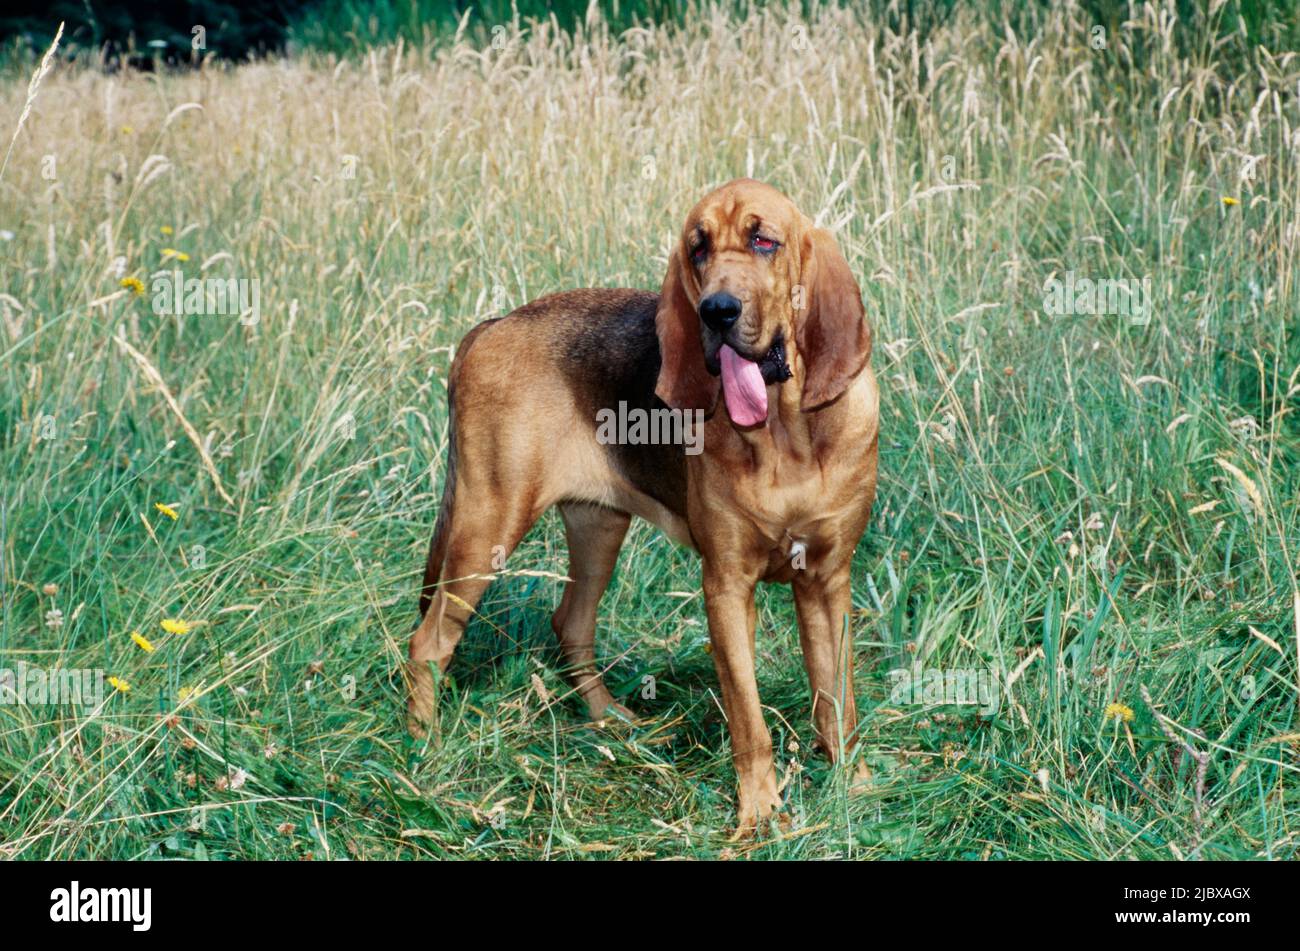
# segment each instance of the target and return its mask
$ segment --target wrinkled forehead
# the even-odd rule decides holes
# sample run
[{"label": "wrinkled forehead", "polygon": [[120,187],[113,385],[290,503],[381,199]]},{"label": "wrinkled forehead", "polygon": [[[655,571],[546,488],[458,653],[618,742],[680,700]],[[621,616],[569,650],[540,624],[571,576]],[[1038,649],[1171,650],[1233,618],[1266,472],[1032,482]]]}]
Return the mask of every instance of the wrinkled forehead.
[{"label": "wrinkled forehead", "polygon": [[688,236],[695,232],[703,232],[716,240],[729,235],[747,236],[762,227],[778,240],[784,240],[797,226],[799,212],[788,198],[773,188],[759,183],[731,183],[716,190],[703,198],[688,215],[685,230]]}]

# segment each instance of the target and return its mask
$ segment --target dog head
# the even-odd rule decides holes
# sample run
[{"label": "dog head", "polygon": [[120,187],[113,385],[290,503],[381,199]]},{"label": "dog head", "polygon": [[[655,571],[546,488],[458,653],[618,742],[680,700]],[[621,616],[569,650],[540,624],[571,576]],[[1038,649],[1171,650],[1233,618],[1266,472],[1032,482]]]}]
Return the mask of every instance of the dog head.
[{"label": "dog head", "polygon": [[796,376],[801,382],[801,409],[814,410],[836,398],[869,361],[871,341],[858,287],[830,233],[815,227],[784,195],[767,185],[748,179],[733,181],[710,193],[691,210],[669,264],[655,321],[662,355],[656,394],[672,408],[712,410],[722,389],[731,420],[739,426],[757,426],[767,419],[768,388]]}]

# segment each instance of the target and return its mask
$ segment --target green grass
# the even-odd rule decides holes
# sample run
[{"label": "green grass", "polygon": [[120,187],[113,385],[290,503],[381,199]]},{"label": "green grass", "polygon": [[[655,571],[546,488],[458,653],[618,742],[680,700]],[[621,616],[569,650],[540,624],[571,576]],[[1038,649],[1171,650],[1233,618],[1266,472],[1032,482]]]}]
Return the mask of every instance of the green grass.
[{"label": "green grass", "polygon": [[[1032,12],[1035,31],[1011,37],[962,10],[931,32],[929,51],[830,9],[809,23],[805,49],[779,8],[626,34],[529,32],[490,55],[469,44],[383,51],[335,67],[296,60],[149,78],[60,67],[44,79],[0,184],[4,293],[0,326],[1,666],[98,667],[132,685],[98,709],[0,705],[0,854],[25,858],[816,857],[958,859],[1295,858],[1300,817],[1296,589],[1300,350],[1295,317],[1300,166],[1295,60],[1241,46],[1182,55],[1149,17],[1094,51],[1079,8]],[[567,563],[558,518],[546,516],[489,591],[444,683],[433,741],[417,745],[404,733],[401,666],[443,473],[449,348],[475,323],[549,291],[579,285],[656,287],[682,215],[711,184],[752,171],[835,228],[869,302],[882,395],[881,482],[875,517],[855,560],[853,633],[869,790],[850,797],[845,774],[810,754],[809,698],[787,589],[760,591],[758,673],[792,818],[788,832],[732,845],[733,779],[693,555],[636,524],[602,607],[598,647],[613,687],[641,716],[630,731],[593,728],[564,687],[549,619]],[[260,279],[262,320],[159,316],[118,282],[174,265],[164,247],[188,253],[187,273]],[[913,664],[1021,673],[996,715],[891,701],[889,670]],[[1095,277],[1152,277],[1153,320],[1044,314],[1043,280],[1070,270]],[[221,492],[178,416],[118,334],[158,373],[214,463]],[[1196,763],[1165,731],[1209,752],[1202,817],[1195,821]],[[20,115],[27,77],[4,83],[0,115]],[[1254,58],[1248,82],[1217,56]],[[1132,723],[1104,719],[1111,702],[1132,708]],[[190,634],[164,634],[162,618],[192,621]]]}]

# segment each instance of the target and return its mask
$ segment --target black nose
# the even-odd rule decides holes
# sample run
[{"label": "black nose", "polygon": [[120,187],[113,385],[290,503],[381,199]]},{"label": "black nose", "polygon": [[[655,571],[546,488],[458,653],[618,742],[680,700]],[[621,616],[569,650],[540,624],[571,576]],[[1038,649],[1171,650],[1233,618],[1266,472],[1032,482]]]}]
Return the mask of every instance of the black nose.
[{"label": "black nose", "polygon": [[701,300],[699,307],[699,314],[704,323],[716,332],[721,333],[729,329],[739,318],[742,308],[742,303],[737,297],[725,292],[718,292]]}]

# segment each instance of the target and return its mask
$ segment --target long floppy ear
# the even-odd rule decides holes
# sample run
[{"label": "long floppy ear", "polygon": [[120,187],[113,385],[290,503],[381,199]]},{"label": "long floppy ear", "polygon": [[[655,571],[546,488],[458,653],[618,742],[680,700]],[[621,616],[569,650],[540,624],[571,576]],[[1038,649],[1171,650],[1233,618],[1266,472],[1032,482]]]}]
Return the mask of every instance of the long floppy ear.
[{"label": "long floppy ear", "polygon": [[698,316],[687,295],[681,278],[681,254],[678,248],[670,257],[656,315],[656,324],[661,360],[655,393],[667,406],[677,409],[712,411],[717,400],[720,385],[718,379],[709,374],[705,366]]},{"label": "long floppy ear", "polygon": [[830,233],[821,228],[811,228],[804,239],[802,273],[807,309],[795,333],[805,372],[801,407],[803,411],[815,410],[839,396],[869,362],[872,344],[871,329],[866,320],[860,290],[844,257]]}]

